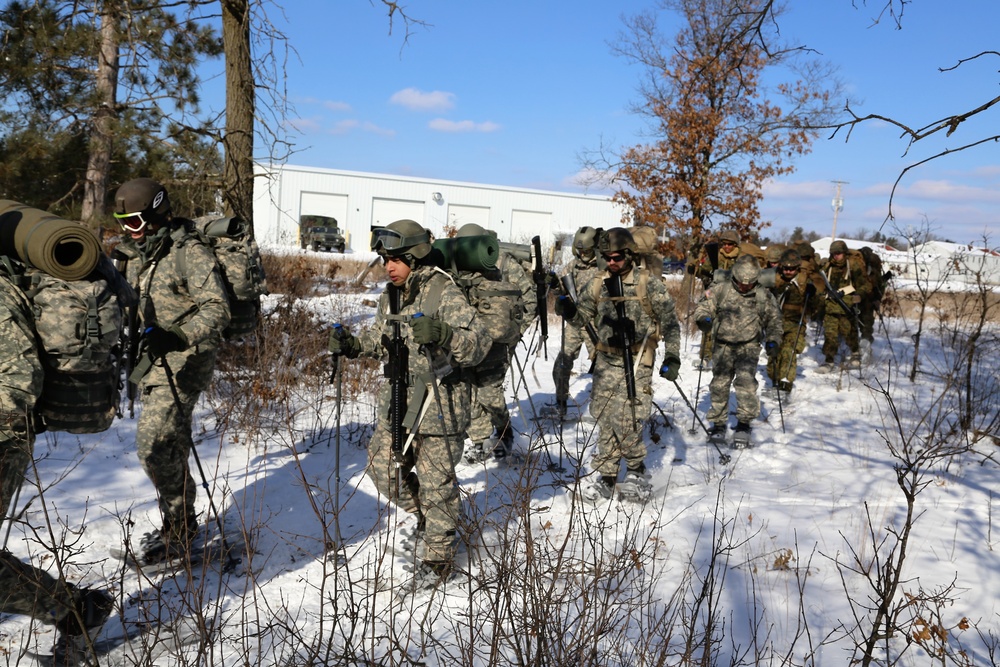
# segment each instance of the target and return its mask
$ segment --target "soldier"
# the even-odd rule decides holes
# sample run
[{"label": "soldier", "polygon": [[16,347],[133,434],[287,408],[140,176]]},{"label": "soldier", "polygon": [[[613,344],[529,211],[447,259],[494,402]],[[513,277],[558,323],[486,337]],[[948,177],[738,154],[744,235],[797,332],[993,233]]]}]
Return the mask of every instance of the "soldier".
[{"label": "soldier", "polygon": [[765,251],[766,265],[762,268],[777,268],[781,262],[781,258],[788,248],[786,245],[778,243],[768,245]]},{"label": "soldier", "polygon": [[736,261],[729,281],[716,283],[711,289],[708,297],[699,303],[695,311],[696,324],[702,332],[712,332],[716,345],[713,360],[713,377],[710,384],[711,404],[707,419],[713,423],[708,436],[715,441],[723,439],[727,429],[730,386],[735,389],[737,406],[737,424],[734,436],[734,446],[740,447],[749,446],[750,422],[759,415],[756,372],[762,339],[769,359],[777,355],[782,335],[781,315],[774,297],[767,289],[757,283],[761,269],[755,258],[748,255]]},{"label": "soldier", "polygon": [[[410,447],[394,451],[391,406],[391,385],[387,383],[380,394],[378,423],[369,444],[368,474],[380,493],[404,510],[417,516],[417,536],[412,543],[415,557],[420,561],[414,580],[415,587],[431,584],[452,574],[457,549],[460,502],[455,466],[462,455],[461,443],[469,424],[470,386],[460,369],[437,381],[426,356],[431,346],[449,353],[453,363],[463,368],[473,368],[483,360],[493,343],[485,324],[447,273],[424,261],[431,251],[429,232],[413,220],[398,220],[385,227],[372,229],[371,248],[383,257],[390,282],[380,299],[373,325],[356,336],[336,326],[328,344],[332,354],[355,358],[361,355],[377,358],[386,357],[397,325],[408,357],[405,394],[406,412],[403,424]],[[398,298],[398,313],[391,313],[390,291]]]},{"label": "soldier", "polygon": [[775,287],[770,289],[777,299],[781,311],[783,332],[778,355],[769,357],[767,371],[773,385],[780,391],[791,392],[797,371],[797,357],[805,348],[805,339],[802,329],[806,321],[809,307],[815,302],[816,285],[801,274],[801,258],[795,250],[789,249],[784,252],[779,261]]},{"label": "soldier", "polygon": [[210,384],[224,330],[230,321],[229,303],[212,249],[206,245],[189,219],[174,217],[166,188],[150,178],[139,178],[124,183],[115,195],[114,216],[128,237],[118,247],[130,259],[126,271],[140,297],[139,316],[145,351],[130,378],[139,383],[143,409],[137,422],[136,438],[139,460],[156,490],[163,523],[159,530],[146,533],[140,540],[139,561],[153,563],[187,554],[197,533],[196,486],[187,463],[192,449],[192,413],[199,396]]},{"label": "soldier", "polygon": [[[665,358],[659,374],[672,382],[677,379],[680,363],[679,356],[680,334],[673,301],[661,279],[635,266],[635,243],[628,229],[618,227],[605,231],[600,238],[598,248],[608,267],[578,290],[579,304],[574,304],[566,295],[556,299],[556,312],[581,327],[587,321],[593,325],[598,337],[590,411],[598,425],[597,451],[590,465],[599,476],[581,490],[582,497],[590,503],[613,498],[621,461],[625,460],[627,471],[617,490],[621,499],[643,502],[649,498],[652,488],[645,464],[646,447],[640,434],[652,408],[652,371],[659,337],[664,338]],[[626,354],[622,337],[635,360],[632,369],[635,393],[634,401],[623,388],[627,381]],[[621,296],[612,297],[609,288],[620,279]],[[617,305],[624,305],[625,322],[619,316]]]},{"label": "soldier", "polygon": [[[0,513],[11,521],[15,509],[12,504],[32,462],[35,435],[30,417],[42,390],[43,372],[35,335],[31,322],[31,308],[18,287],[0,274],[0,368],[4,368],[0,394]],[[0,553],[0,613],[28,615],[44,623],[55,625],[59,633],[53,651],[56,663],[76,664],[78,652],[86,644],[87,636],[102,627],[113,608],[113,599],[106,591],[78,587],[18,559],[6,549],[6,537]]]},{"label": "soldier", "polygon": [[[512,450],[514,435],[504,390],[504,384],[510,364],[512,348],[520,338],[525,312],[522,291],[511,283],[506,281],[499,269],[485,274],[461,272],[453,278],[477,312],[489,333],[492,344],[485,358],[467,371],[472,388],[470,424],[466,434],[471,442],[463,457],[470,463],[479,463],[491,458],[502,459],[507,457]],[[471,223],[459,228],[456,237],[462,238],[488,235],[488,231],[476,224]]]},{"label": "soldier", "polygon": [[860,358],[857,315],[854,306],[870,295],[871,291],[863,262],[849,254],[845,241],[837,240],[830,245],[830,255],[824,273],[831,290],[835,291],[839,298],[832,298],[830,294],[826,294],[823,324],[825,335],[822,351],[824,355],[824,363],[817,369],[817,373],[828,373],[832,371],[835,358],[840,346],[841,337],[846,343],[851,353],[846,366],[853,369],[860,368]]},{"label": "soldier", "polygon": [[871,346],[874,341],[874,324],[876,316],[879,312],[886,285],[881,258],[869,246],[865,246],[860,249],[870,287],[870,293],[861,299],[859,306],[860,340],[858,345],[864,362],[871,353]]},{"label": "soldier", "polygon": [[[588,358],[593,359],[595,351],[582,326],[564,320],[560,351],[554,362],[552,374],[556,392],[556,408],[559,418],[565,417],[569,394],[569,384],[573,368],[582,347],[587,346]],[[570,275],[578,290],[588,283],[599,271],[597,260],[597,244],[601,230],[585,226],[578,229],[573,239],[572,252],[575,260],[569,264],[560,276],[549,273],[549,287],[557,296],[566,294],[560,277]]]},{"label": "soldier", "polygon": [[[713,267],[710,263],[706,264],[702,261],[700,272],[706,285],[710,288],[716,270],[730,271],[741,254],[740,238],[736,230],[725,230],[719,234],[718,257],[717,265]],[[695,362],[696,366],[704,370],[712,370],[714,342],[711,330],[703,333],[699,357]]]}]

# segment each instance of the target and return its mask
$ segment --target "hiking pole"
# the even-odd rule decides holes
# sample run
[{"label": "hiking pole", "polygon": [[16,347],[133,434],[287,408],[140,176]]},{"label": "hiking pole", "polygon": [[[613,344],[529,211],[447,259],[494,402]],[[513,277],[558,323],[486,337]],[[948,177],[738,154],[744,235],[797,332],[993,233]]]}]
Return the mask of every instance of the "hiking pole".
[{"label": "hiking pole", "polygon": [[[340,355],[333,355],[332,361],[333,365],[331,380],[335,380],[335,397],[336,409],[335,430],[335,481],[334,494],[335,500],[334,523],[336,542],[336,547],[339,551],[341,544],[341,534],[339,521],[340,503],[341,469],[341,431],[342,409],[342,368],[340,362]],[[341,324],[334,324],[335,328],[342,328]]]},{"label": "hiking pole", "polygon": [[7,524],[3,541],[0,551],[6,552],[9,538],[15,518],[15,512],[23,484],[25,480],[22,478],[22,483],[17,486],[8,508]]},{"label": "hiking pole", "polygon": [[[698,416],[696,410],[690,402],[677,381],[676,379],[672,381],[679,394],[689,408],[707,436],[709,435],[709,430]],[[709,439],[719,454],[719,463],[725,465],[729,463],[731,459],[731,456],[723,452],[716,442]]]},{"label": "hiking pole", "polygon": [[[541,423],[529,390],[527,384],[524,367],[521,363],[515,348],[511,354],[511,373],[513,380],[513,396],[524,419],[524,412],[518,392],[519,385],[523,385],[528,403],[531,410],[531,418],[539,428],[541,434]],[[557,465],[553,459],[546,442],[546,446],[544,449],[548,462],[549,469],[554,472],[564,472],[564,468],[560,465]],[[520,380],[514,376],[515,367],[520,374]],[[560,437],[560,459],[562,451],[562,440]],[[541,441],[544,443],[544,433]]]},{"label": "hiking pole", "polygon": [[[202,486],[206,493],[211,511],[215,516],[223,551],[226,555],[226,561],[221,570],[225,573],[231,572],[242,562],[242,558],[236,558],[231,551],[225,536],[224,525],[221,517],[215,505],[205,473],[195,445],[192,441],[191,451],[202,481]],[[170,390],[179,411],[183,406],[175,382],[174,375],[164,355],[161,359]]]},{"label": "hiking pole", "polygon": [[[705,334],[703,331],[701,339],[701,343],[699,353],[699,365],[697,382],[695,395],[697,400],[700,396],[700,387],[701,385],[704,362]],[[687,430],[689,434],[693,434],[697,433],[697,429],[695,428],[697,417],[697,413],[692,409],[694,416],[691,427]]]}]

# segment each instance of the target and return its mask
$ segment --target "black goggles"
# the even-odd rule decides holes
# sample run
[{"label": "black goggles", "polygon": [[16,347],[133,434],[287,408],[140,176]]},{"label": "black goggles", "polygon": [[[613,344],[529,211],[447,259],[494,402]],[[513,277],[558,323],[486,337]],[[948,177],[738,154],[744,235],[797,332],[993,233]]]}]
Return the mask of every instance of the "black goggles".
[{"label": "black goggles", "polygon": [[421,243],[429,243],[429,236],[426,231],[414,236],[404,236],[393,230],[383,227],[371,228],[370,249],[376,252],[387,252],[391,253],[398,250],[408,248]]}]

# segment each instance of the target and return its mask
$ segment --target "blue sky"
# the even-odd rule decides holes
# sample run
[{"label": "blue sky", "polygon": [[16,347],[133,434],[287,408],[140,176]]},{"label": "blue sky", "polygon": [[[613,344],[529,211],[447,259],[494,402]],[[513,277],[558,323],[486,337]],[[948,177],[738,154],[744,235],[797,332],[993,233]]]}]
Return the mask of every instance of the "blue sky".
[{"label": "blue sky", "polygon": [[[404,26],[397,22],[391,35],[378,0],[298,0],[271,18],[288,36],[298,55],[287,64],[287,96],[294,106],[292,164],[576,192],[581,153],[603,142],[623,146],[641,141],[642,121],[628,113],[640,72],[612,53],[609,45],[622,28],[621,17],[653,5],[635,0],[579,3],[513,0],[503,3],[450,0],[411,2],[407,11],[429,25],[415,28],[404,46]],[[824,0],[795,0],[781,23],[785,38],[811,47],[836,66],[859,111],[893,117],[919,127],[948,114],[968,110],[998,95],[1000,58],[993,56],[968,63],[956,72],[939,71],[981,51],[998,48],[994,31],[1000,23],[1000,2],[993,0],[916,1],[907,7],[902,31],[888,22],[872,27],[872,18],[882,1]],[[811,154],[797,161],[797,172],[767,186],[762,211],[777,231],[798,226],[829,234],[836,180],[843,181],[844,206],[837,220],[838,235],[880,228],[887,214],[890,188],[904,167],[946,148],[953,148],[1000,129],[996,110],[946,138],[922,141],[909,150],[898,129],[873,121],[857,128],[850,139],[820,137]],[[892,207],[896,217],[882,230],[890,235],[927,223],[936,234],[958,242],[975,242],[990,233],[992,247],[1000,242],[1000,146],[991,144],[938,160],[910,172],[901,183]],[[665,15],[665,26],[677,18]]]}]

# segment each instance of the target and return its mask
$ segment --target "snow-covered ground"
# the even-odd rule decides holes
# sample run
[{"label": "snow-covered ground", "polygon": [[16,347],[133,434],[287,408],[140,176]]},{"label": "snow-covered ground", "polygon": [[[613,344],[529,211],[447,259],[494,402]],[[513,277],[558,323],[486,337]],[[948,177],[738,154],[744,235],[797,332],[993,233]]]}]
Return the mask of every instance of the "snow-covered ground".
[{"label": "snow-covered ground", "polygon": [[[942,379],[954,366],[955,343],[925,332],[921,344],[922,369],[913,385],[907,380],[913,345],[911,323],[889,318],[877,333],[872,362],[859,371],[815,375],[821,355],[811,326],[792,398],[782,405],[765,394],[751,449],[723,451],[733,458],[724,465],[674,385],[654,377],[655,408],[646,435],[656,494],[646,507],[614,502],[592,507],[576,500],[573,492],[589,461],[595,428],[587,418],[563,424],[533,417],[554,394],[550,367],[559,348],[560,322],[551,317],[547,356],[519,347],[515,382],[508,386],[521,463],[459,466],[466,516],[463,573],[431,595],[398,597],[406,563],[391,553],[397,529],[413,522],[384,504],[365,475],[365,444],[373,426],[371,393],[342,396],[339,431],[335,382],[289,400],[295,411],[261,409],[262,432],[254,439],[218,429],[220,399],[202,401],[195,428],[199,457],[230,540],[245,534],[253,547],[236,572],[222,573],[217,565],[174,576],[140,576],[109,558],[107,550],[159,523],[154,494],[135,457],[134,420],[124,418],[100,435],[44,434],[36,444],[38,487],[26,485],[18,503],[27,523],[15,523],[8,543],[15,554],[55,570],[59,561],[71,581],[112,588],[120,602],[105,634],[118,634],[138,621],[191,616],[206,624],[206,644],[161,656],[156,664],[614,665],[679,664],[685,655],[701,664],[846,665],[869,654],[876,664],[997,664],[1000,569],[992,530],[999,452],[996,432],[973,434],[955,426],[958,390]],[[19,616],[0,618],[0,662],[30,665],[24,649],[47,650],[52,630]],[[683,338],[680,386],[704,419],[710,374],[694,371],[698,334]],[[324,320],[364,324],[373,311],[357,304],[379,292],[317,298],[309,306]],[[974,384],[987,392],[998,385],[995,347],[981,352]],[[585,411],[591,378],[581,357],[571,384],[571,396]],[[997,399],[986,399],[976,422],[996,422]],[[899,576],[888,607],[874,592]],[[908,506],[903,487],[914,490],[912,531],[906,532]],[[882,610],[891,620],[891,633],[871,630]],[[214,523],[204,489],[198,489],[202,517]]]}]

